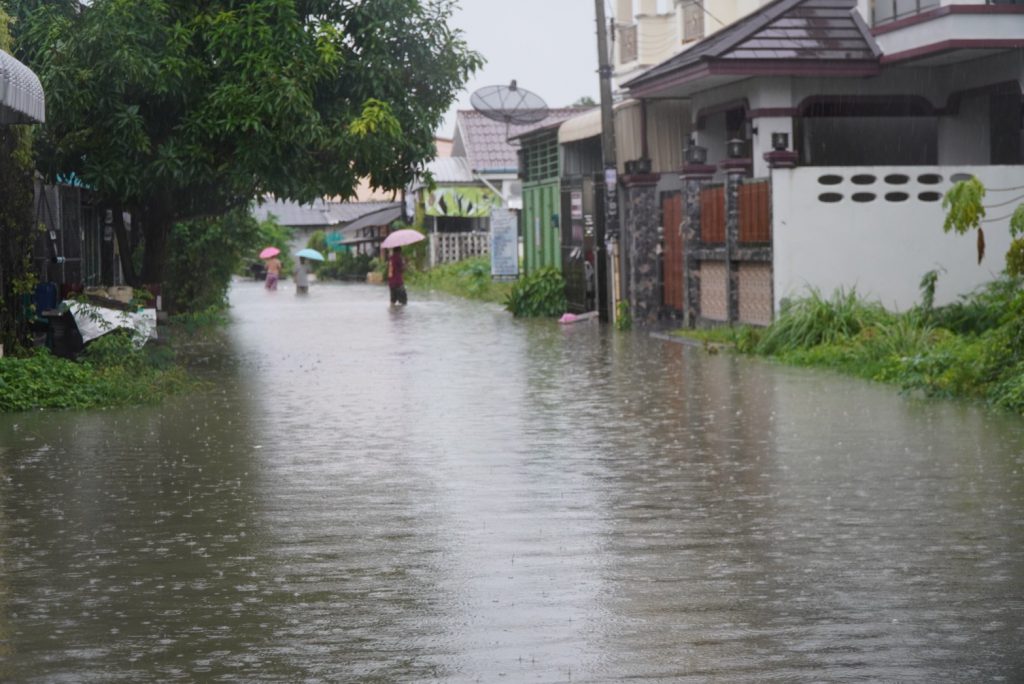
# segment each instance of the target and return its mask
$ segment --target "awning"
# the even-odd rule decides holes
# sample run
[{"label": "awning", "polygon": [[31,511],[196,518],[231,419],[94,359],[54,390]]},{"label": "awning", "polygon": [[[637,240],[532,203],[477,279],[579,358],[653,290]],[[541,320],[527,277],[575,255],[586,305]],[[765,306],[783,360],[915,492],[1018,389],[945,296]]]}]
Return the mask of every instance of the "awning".
[{"label": "awning", "polygon": [[45,97],[40,81],[33,71],[5,51],[0,50],[0,124],[5,125],[10,124],[41,123],[45,121]]},{"label": "awning", "polygon": [[372,226],[388,225],[393,221],[401,217],[402,211],[401,205],[398,204],[367,215],[353,221],[345,225],[342,229],[345,234],[350,234],[359,229]]}]

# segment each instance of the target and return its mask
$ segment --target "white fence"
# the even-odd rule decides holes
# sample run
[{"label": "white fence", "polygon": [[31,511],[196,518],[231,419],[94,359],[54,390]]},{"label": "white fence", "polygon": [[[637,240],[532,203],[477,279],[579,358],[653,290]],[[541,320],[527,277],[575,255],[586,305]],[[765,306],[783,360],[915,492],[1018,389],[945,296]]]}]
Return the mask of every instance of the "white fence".
[{"label": "white fence", "polygon": [[463,233],[431,233],[430,238],[430,262],[432,267],[469,258],[488,254],[490,246],[490,234],[485,232],[467,232]]},{"label": "white fence", "polygon": [[[775,312],[783,298],[806,295],[809,285],[829,297],[835,289],[856,287],[859,294],[878,300],[890,310],[906,310],[920,300],[919,284],[924,273],[939,268],[935,304],[944,304],[997,277],[1004,267],[1009,241],[1009,218],[1024,193],[1024,166],[908,166],[904,167],[806,167],[772,170],[772,191]],[[976,233],[963,236],[943,233],[944,212],[941,199],[954,182],[975,174],[988,188],[984,203],[989,208],[983,227],[986,246],[983,262],[977,262]]]}]

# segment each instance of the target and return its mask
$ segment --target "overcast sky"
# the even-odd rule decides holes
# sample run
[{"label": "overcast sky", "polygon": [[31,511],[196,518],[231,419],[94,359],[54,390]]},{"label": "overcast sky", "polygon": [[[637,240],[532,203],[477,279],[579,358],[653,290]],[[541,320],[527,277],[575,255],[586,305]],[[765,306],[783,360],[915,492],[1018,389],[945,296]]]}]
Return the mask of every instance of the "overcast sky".
[{"label": "overcast sky", "polygon": [[586,95],[598,101],[599,91],[594,0],[458,0],[460,6],[450,20],[449,27],[461,29],[469,46],[484,56],[487,62],[468,82],[437,132],[437,136],[449,138],[454,134],[455,110],[471,109],[470,95],[479,88],[492,85],[507,85],[514,78],[520,87],[538,94],[549,107],[565,107]]}]

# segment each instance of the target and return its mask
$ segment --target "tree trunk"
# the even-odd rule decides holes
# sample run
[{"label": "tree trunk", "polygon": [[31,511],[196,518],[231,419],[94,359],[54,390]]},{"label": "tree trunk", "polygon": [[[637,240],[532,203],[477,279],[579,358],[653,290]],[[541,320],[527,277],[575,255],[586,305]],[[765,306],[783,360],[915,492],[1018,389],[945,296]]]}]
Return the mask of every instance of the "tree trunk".
[{"label": "tree trunk", "polygon": [[142,267],[139,277],[139,285],[157,285],[162,284],[165,264],[168,255],[167,251],[170,233],[174,220],[168,213],[150,211],[144,215],[142,228],[144,241],[144,247]]},{"label": "tree trunk", "polygon": [[[143,255],[141,271],[139,275],[139,285],[154,285],[159,288],[163,281],[168,252],[170,234],[176,219],[173,210],[174,204],[170,193],[161,190],[147,202],[139,211],[140,226],[143,243]],[[140,232],[136,227],[133,216],[133,231],[137,238]]]}]

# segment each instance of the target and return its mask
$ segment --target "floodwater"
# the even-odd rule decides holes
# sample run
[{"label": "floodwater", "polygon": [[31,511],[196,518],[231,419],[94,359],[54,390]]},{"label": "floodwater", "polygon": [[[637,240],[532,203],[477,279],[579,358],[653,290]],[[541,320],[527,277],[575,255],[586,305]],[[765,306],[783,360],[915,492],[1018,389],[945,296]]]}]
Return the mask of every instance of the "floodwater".
[{"label": "floodwater", "polygon": [[194,360],[213,388],[151,408],[0,415],[0,680],[18,682],[764,682],[1021,682],[1024,669],[1024,420],[955,403],[918,401],[872,383],[705,351],[599,325],[515,320],[498,307],[413,291],[408,308],[390,309],[383,286],[315,284],[307,298],[241,281],[232,290],[233,318],[220,343],[196,351]]}]

